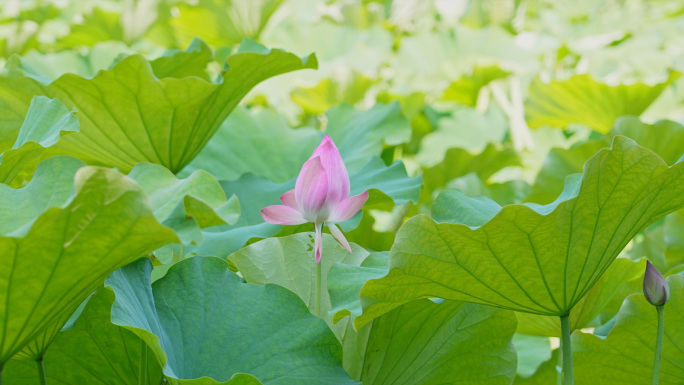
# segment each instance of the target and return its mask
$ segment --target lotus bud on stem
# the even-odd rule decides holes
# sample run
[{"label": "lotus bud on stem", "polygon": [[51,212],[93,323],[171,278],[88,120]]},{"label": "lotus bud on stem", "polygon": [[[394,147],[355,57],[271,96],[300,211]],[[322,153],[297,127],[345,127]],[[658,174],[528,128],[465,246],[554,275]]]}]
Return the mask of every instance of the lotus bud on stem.
[{"label": "lotus bud on stem", "polygon": [[657,332],[652,375],[652,385],[657,385],[659,380],[660,365],[662,354],[662,347],[664,332],[664,306],[669,298],[669,287],[663,275],[648,260],[644,276],[643,287],[644,296],[649,303],[656,307],[657,315]]}]

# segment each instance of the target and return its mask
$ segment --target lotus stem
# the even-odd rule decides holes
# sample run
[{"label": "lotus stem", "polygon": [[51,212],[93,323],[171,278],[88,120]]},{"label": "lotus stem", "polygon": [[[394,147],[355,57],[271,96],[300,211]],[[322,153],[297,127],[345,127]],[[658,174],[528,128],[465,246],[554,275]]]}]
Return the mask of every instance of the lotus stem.
[{"label": "lotus stem", "polygon": [[144,340],[141,339],[140,365],[139,366],[138,385],[148,385],[147,377],[148,357],[147,345]]},{"label": "lotus stem", "polygon": [[560,317],[561,323],[561,327],[562,335],[561,344],[563,360],[563,367],[564,385],[574,385],[574,379],[572,359],[571,344],[571,339],[570,341],[571,334],[569,320],[569,314]]},{"label": "lotus stem", "polygon": [[37,360],[38,372],[39,380],[41,385],[47,385],[47,379],[44,364],[43,356],[40,356]]},{"label": "lotus stem", "polygon": [[664,332],[664,305],[656,306],[658,320],[657,329],[657,334],[654,358],[652,377],[652,385],[657,385],[659,381],[659,376],[660,366],[662,354],[662,348]]},{"label": "lotus stem", "polygon": [[321,266],[322,262],[315,262],[316,268],[316,272],[315,295],[315,315],[319,317],[321,316],[321,274]]}]

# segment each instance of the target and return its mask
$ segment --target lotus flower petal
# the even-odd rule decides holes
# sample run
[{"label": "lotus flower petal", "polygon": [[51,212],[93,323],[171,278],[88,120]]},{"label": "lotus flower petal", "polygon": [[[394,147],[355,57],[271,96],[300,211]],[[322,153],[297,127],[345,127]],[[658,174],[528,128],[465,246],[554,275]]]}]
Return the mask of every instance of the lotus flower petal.
[{"label": "lotus flower petal", "polygon": [[299,225],[308,222],[299,211],[287,206],[281,205],[272,205],[261,210],[261,215],[265,221],[272,224],[287,225]]},{"label": "lotus flower petal", "polygon": [[294,189],[286,192],[280,197],[281,202],[286,206],[290,207],[296,210],[299,210],[296,199],[295,195],[295,191]]},{"label": "lotus flower petal", "polygon": [[343,234],[335,224],[331,223],[327,223],[327,225],[332,235],[339,245],[350,253],[352,253],[353,252],[348,242]]},{"label": "lotus flower petal", "polygon": [[328,219],[329,222],[341,222],[345,221],[349,219],[357,213],[362,207],[368,199],[368,191],[364,191],[366,192],[345,199],[335,206],[334,206],[331,214]]},{"label": "lotus flower petal", "polygon": [[326,197],[328,190],[328,177],[322,165],[319,157],[315,157],[305,162],[295,183],[295,198],[300,211],[305,219],[310,222],[317,222],[317,219],[323,215],[327,217],[327,213],[322,213],[321,210],[326,202]]},{"label": "lotus flower petal", "polygon": [[349,196],[350,190],[350,183],[347,171],[344,163],[337,148],[332,140],[329,136],[325,136],[320,144],[315,150],[311,158],[319,157],[322,165],[328,177],[328,181],[327,204],[333,205],[343,200]]}]

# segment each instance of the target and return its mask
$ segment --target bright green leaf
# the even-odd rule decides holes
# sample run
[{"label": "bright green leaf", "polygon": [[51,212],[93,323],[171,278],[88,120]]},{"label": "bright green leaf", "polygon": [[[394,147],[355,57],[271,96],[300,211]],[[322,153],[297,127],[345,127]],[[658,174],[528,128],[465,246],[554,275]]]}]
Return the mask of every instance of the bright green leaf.
[{"label": "bright green leaf", "polygon": [[638,231],[657,219],[684,206],[684,183],[679,183],[684,175],[684,163],[679,163],[669,168],[658,156],[623,137],[616,137],[611,150],[602,150],[586,164],[580,185],[572,182],[557,201],[547,206],[510,205],[503,208],[488,222],[474,230],[461,224],[437,223],[422,214],[409,220],[400,230],[390,255],[390,273],[383,279],[370,281],[361,292],[364,313],[354,323],[358,327],[400,305],[415,299],[427,297],[472,301],[530,313],[560,316],[568,313],[592,287],[627,243]]},{"label": "bright green leaf", "polygon": [[[164,244],[177,241],[176,235],[169,229],[160,225],[154,217],[142,189],[130,179],[112,170],[93,167],[79,169],[75,177],[75,196],[65,208],[54,207],[47,210],[29,226],[25,225],[0,237],[0,253],[3,257],[0,272],[0,331],[0,363],[4,363],[54,321],[73,311],[103,280],[113,270]],[[43,196],[51,192],[35,191],[28,186],[24,193],[34,193]],[[36,176],[33,183],[40,184]]]},{"label": "bright green leaf", "polygon": [[645,111],[665,89],[682,74],[672,71],[666,81],[652,85],[640,83],[612,86],[596,81],[589,75],[577,75],[567,80],[544,83],[537,79],[531,85],[527,102],[525,108],[527,121],[530,126],[534,128],[546,125],[563,128],[571,123],[581,123],[598,132],[603,133],[609,132],[618,117],[625,115],[639,115]]},{"label": "bright green leaf", "polygon": [[118,63],[110,70],[101,72],[90,80],[69,73],[48,84],[23,74],[19,69],[10,70],[9,75],[0,79],[0,99],[9,104],[0,108],[0,118],[6,119],[0,130],[11,130],[17,115],[24,116],[32,95],[44,95],[58,99],[68,107],[77,109],[81,129],[78,134],[65,136],[56,145],[64,153],[76,156],[88,163],[106,165],[128,171],[140,161],[161,164],[173,171],[179,171],[194,158],[218,129],[222,122],[252,87],[266,79],[283,73],[306,68],[316,68],[317,62],[314,56],[303,58],[278,50],[269,50],[252,42],[246,42],[241,52],[227,58],[228,69],[218,84],[210,83],[197,77],[157,79],[153,73],[150,63],[139,55],[129,56]]},{"label": "bright green leaf", "polygon": [[[27,176],[32,174],[44,153],[46,148],[54,145],[59,141],[61,135],[79,131],[79,124],[74,112],[69,110],[57,100],[41,96],[32,98],[27,114],[12,148],[0,154],[0,182],[14,186],[25,179],[31,179]],[[17,179],[18,183],[11,183]]]},{"label": "bright green leaf", "polygon": [[515,376],[516,366],[516,355],[511,342],[516,323],[513,315],[507,311],[486,306],[455,301],[448,301],[438,304],[425,298],[404,305],[374,320],[366,349],[362,379],[364,384],[378,385],[383,384],[439,384],[454,383],[490,385],[509,385]]},{"label": "bright green leaf", "polygon": [[511,73],[501,69],[498,65],[485,67],[481,66],[474,66],[472,73],[468,76],[464,76],[453,82],[449,86],[444,92],[442,97],[444,100],[455,101],[461,104],[471,107],[475,107],[481,89],[492,81],[507,77]]},{"label": "bright green leaf", "polygon": [[[657,324],[656,309],[646,301],[642,294],[634,294],[626,299],[618,315],[617,322],[607,338],[603,339],[590,334],[574,333],[572,343],[576,377],[578,383],[589,383],[598,385],[619,383],[628,385],[649,384],[651,379]],[[670,289],[671,296],[664,309],[665,317],[665,326],[659,384],[666,385],[681,384],[684,379],[684,368],[680,365],[684,360],[684,329],[680,328],[684,320],[684,276],[674,275],[667,278]]]},{"label": "bright green leaf", "polygon": [[109,277],[106,283],[112,287],[117,297],[112,310],[112,322],[131,330],[146,341],[164,364],[164,375],[181,384],[240,384],[244,383],[283,384],[354,384],[341,365],[341,346],[323,321],[312,315],[296,295],[277,285],[260,286],[242,283],[240,278],[228,269],[228,264],[221,259],[209,257],[194,257],[175,264],[166,275],[151,286],[150,280],[151,264],[143,260],[118,270]]},{"label": "bright green leaf", "polygon": [[[44,357],[44,362],[48,383],[75,385],[130,385],[139,383],[140,355],[143,341],[128,330],[112,324],[110,312],[115,297],[110,289],[101,288],[89,300],[85,308],[73,327],[58,334]],[[2,370],[3,384],[12,385],[39,384],[36,362],[27,360],[10,360]],[[148,384],[159,384],[162,380],[162,368],[152,354],[148,354]]]}]

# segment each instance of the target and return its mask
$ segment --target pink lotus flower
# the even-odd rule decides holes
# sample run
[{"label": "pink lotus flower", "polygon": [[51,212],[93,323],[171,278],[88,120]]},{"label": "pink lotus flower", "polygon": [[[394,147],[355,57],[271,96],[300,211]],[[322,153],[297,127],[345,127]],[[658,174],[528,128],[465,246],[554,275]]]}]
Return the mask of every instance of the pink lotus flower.
[{"label": "pink lotus flower", "polygon": [[352,252],[349,244],[344,236],[334,223],[346,221],[359,211],[368,198],[368,190],[356,196],[349,197],[350,185],[348,174],[338,150],[330,137],[325,136],[310,158],[304,164],[296,180],[295,189],[284,193],[280,198],[283,204],[269,206],[261,210],[261,214],[265,221],[272,224],[289,225],[297,225],[309,222],[314,223],[315,233],[315,254],[316,262],[320,262],[322,251],[322,226],[325,222],[336,241],[348,252]]}]

